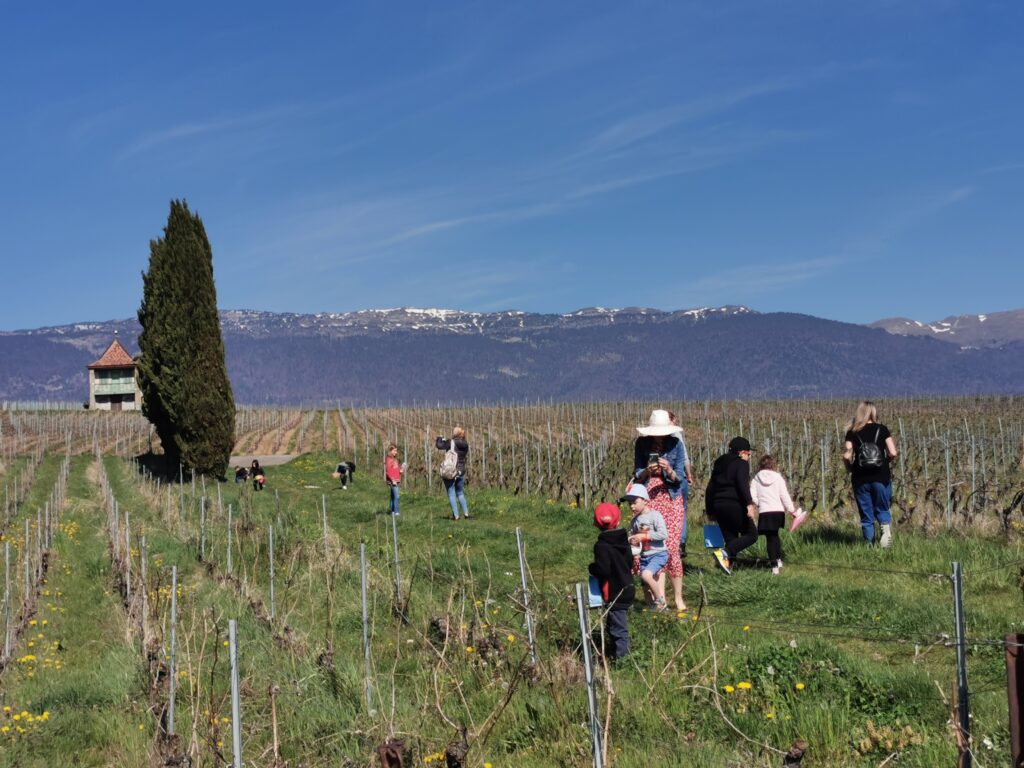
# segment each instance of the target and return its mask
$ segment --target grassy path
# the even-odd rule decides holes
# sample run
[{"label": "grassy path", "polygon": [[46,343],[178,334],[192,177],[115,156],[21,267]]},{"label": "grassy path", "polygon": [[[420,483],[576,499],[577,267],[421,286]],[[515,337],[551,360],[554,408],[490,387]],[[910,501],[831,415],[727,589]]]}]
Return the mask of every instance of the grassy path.
[{"label": "grassy path", "polygon": [[0,766],[147,766],[151,725],[146,711],[145,682],[138,649],[128,637],[123,612],[116,596],[109,591],[109,562],[101,526],[103,515],[93,486],[87,476],[89,461],[82,457],[73,462],[68,491],[68,498],[47,579],[40,594],[39,610],[14,657],[18,659],[4,675],[0,695],[4,708]]}]

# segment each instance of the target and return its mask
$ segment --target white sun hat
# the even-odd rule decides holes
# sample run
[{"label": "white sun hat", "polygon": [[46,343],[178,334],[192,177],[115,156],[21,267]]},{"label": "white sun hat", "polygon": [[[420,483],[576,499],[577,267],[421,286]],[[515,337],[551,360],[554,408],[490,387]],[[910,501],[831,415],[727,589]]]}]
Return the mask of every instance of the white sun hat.
[{"label": "white sun hat", "polygon": [[665,436],[682,432],[681,427],[672,423],[669,413],[665,410],[657,409],[651,412],[648,425],[637,427],[637,432],[642,436]]}]

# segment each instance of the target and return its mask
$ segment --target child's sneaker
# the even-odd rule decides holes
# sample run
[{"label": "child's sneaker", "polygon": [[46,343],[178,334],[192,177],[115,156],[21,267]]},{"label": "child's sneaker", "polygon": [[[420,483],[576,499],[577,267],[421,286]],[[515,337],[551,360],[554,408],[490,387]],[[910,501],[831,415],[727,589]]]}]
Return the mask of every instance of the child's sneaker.
[{"label": "child's sneaker", "polygon": [[800,508],[798,508],[794,513],[791,525],[789,529],[790,533],[795,532],[809,517],[809,513]]},{"label": "child's sneaker", "polygon": [[719,548],[714,550],[713,554],[717,563],[727,575],[731,575],[732,574],[730,561],[727,554],[723,548]]},{"label": "child's sneaker", "polygon": [[776,576],[780,575],[781,571],[781,563],[779,563],[772,568],[772,576]]},{"label": "child's sneaker", "polygon": [[667,603],[664,598],[660,598],[655,601],[653,607],[653,611],[657,613],[661,613],[667,611]]}]

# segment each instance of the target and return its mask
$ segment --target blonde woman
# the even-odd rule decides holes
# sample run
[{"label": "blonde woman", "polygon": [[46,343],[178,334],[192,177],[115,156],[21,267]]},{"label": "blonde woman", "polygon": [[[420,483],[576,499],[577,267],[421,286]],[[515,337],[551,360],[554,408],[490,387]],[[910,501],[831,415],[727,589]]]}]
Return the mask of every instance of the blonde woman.
[{"label": "blonde woman", "polygon": [[876,521],[880,529],[879,545],[885,549],[890,546],[892,540],[890,507],[892,495],[892,482],[890,462],[897,457],[897,449],[893,438],[888,428],[879,422],[876,405],[868,400],[860,402],[845,437],[843,458],[851,475],[854,493],[860,514],[864,540],[870,544],[874,542]]},{"label": "blonde woman", "polygon": [[464,518],[469,519],[470,515],[464,491],[466,466],[466,459],[469,448],[465,431],[461,426],[456,426],[453,430],[451,439],[445,439],[440,436],[436,438],[436,449],[447,451],[454,446],[458,458],[457,475],[451,479],[443,478],[452,512],[452,520],[460,520],[459,509],[460,502]]}]

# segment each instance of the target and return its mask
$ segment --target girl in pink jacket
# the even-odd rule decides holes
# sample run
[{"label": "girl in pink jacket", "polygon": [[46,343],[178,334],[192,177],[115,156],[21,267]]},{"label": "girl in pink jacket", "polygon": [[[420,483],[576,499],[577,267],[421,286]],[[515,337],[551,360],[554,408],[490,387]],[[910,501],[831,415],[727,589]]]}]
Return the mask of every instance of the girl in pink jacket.
[{"label": "girl in pink jacket", "polygon": [[750,481],[750,491],[753,502],[758,507],[758,532],[765,536],[769,561],[771,562],[773,575],[778,575],[782,566],[782,552],[779,532],[784,526],[786,512],[793,514],[793,522],[790,530],[795,531],[808,515],[801,510],[796,510],[789,494],[785,480],[777,470],[777,463],[771,455],[764,455],[759,462],[759,470]]}]

